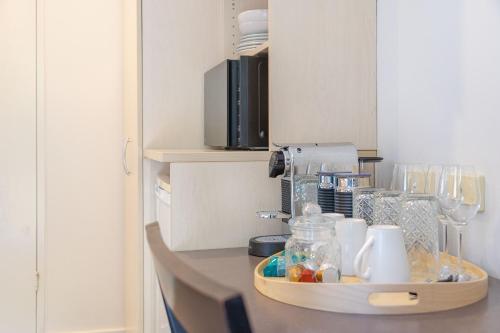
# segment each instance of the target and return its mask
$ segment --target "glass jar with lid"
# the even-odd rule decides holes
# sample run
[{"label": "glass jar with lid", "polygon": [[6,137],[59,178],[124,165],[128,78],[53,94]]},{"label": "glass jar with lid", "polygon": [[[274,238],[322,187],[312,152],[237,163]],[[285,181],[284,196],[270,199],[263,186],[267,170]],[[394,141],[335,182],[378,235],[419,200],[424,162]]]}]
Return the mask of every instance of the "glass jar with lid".
[{"label": "glass jar with lid", "polygon": [[308,203],[305,208],[303,215],[289,220],[289,224],[292,235],[287,241],[285,246],[286,266],[286,276],[289,281],[294,282],[320,282],[327,283],[340,281],[341,273],[340,269],[341,265],[341,259],[340,246],[336,238],[335,231],[335,222],[342,217],[341,215],[335,216],[331,216],[321,214],[321,208],[317,205]]}]

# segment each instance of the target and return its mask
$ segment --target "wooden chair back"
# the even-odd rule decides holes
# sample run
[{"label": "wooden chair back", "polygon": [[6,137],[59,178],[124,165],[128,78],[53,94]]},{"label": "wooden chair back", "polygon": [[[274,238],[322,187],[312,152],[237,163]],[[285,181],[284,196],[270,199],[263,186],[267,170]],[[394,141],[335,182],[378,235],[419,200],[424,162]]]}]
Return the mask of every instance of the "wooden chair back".
[{"label": "wooden chair back", "polygon": [[200,273],[177,257],[164,243],[160,231],[159,224],[155,222],[146,226],[147,240],[154,258],[154,262],[167,312],[171,311],[169,318],[171,329],[175,329],[175,324],[180,324],[183,330],[190,333],[204,333],[209,332],[226,333],[242,333],[251,332],[250,326],[242,296],[239,292],[222,285]]}]

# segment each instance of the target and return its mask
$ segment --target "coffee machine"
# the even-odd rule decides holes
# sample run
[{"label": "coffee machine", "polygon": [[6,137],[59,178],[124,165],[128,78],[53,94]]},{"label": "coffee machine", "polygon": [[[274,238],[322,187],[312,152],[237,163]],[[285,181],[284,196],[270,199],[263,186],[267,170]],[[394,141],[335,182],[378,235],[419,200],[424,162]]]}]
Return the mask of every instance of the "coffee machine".
[{"label": "coffee machine", "polygon": [[[356,147],[350,143],[306,143],[302,144],[295,144],[279,145],[277,150],[272,153],[269,163],[269,178],[281,177],[281,209],[276,209],[257,212],[259,218],[271,220],[280,220],[287,223],[290,218],[302,215],[302,208],[309,202],[318,203],[318,172],[357,172],[358,164],[358,156]],[[250,239],[249,246],[249,254],[257,256],[269,256],[283,249],[288,235],[273,235],[271,236],[261,236]]]}]

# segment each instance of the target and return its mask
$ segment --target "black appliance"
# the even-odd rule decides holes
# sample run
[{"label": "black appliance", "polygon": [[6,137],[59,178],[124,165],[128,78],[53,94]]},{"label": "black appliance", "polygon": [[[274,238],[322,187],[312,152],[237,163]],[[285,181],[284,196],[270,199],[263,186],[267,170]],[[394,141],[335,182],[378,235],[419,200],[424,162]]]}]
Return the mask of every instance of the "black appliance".
[{"label": "black appliance", "polygon": [[215,147],[223,147],[229,149],[268,149],[268,62],[267,57],[259,57],[243,56],[238,60],[226,60],[205,73],[204,80],[204,145]]}]

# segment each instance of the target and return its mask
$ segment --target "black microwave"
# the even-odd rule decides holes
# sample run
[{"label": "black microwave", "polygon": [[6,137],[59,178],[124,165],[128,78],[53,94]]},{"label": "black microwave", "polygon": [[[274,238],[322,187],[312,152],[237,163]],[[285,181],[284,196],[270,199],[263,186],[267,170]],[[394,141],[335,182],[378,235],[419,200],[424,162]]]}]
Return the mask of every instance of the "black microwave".
[{"label": "black microwave", "polygon": [[215,147],[223,147],[229,149],[268,149],[268,62],[267,57],[261,57],[241,56],[239,60],[226,60],[205,73],[204,78],[204,145]]}]

